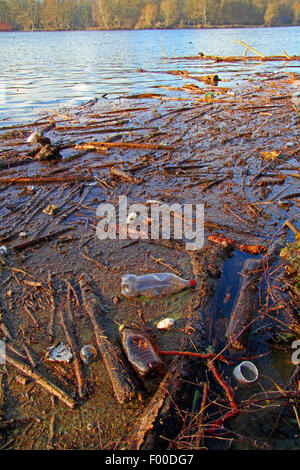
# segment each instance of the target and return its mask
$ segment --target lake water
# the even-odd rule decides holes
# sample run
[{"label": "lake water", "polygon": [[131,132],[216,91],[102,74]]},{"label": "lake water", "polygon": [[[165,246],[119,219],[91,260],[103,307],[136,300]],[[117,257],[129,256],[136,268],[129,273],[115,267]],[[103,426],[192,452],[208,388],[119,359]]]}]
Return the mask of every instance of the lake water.
[{"label": "lake water", "polygon": [[[170,57],[197,55],[199,51],[214,55],[244,55],[244,47],[233,41],[243,41],[266,55],[282,55],[282,49],[291,55],[300,54],[300,27],[286,27],[284,28],[251,28],[175,30],[107,31],[37,32],[22,32],[0,33],[0,61],[1,65],[0,88],[0,120],[6,125],[35,120],[43,111],[56,109],[60,106],[71,107],[95,97],[101,98],[103,94],[107,94],[106,100],[135,93],[156,91],[155,85],[171,85],[183,86],[182,78],[159,72],[177,69],[199,74],[219,72],[217,64],[202,64],[197,61],[182,60],[178,61],[165,60],[164,54]],[[277,68],[281,71],[300,71],[295,63],[267,63],[247,65],[222,64],[222,77],[230,81],[226,84],[233,87],[250,69],[258,72]],[[144,68],[147,73],[137,73],[136,68]]]}]

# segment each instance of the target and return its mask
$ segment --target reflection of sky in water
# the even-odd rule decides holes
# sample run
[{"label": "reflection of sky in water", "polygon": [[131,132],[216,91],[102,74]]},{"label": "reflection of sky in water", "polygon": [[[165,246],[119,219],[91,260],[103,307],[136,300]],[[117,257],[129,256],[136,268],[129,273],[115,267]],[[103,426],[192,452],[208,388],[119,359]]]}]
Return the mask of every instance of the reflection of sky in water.
[{"label": "reflection of sky in water", "polygon": [[[282,55],[282,48],[289,54],[299,54],[300,44],[300,27],[268,28],[192,30],[138,31],[41,32],[29,33],[0,33],[0,59],[2,67],[1,79],[6,88],[5,101],[0,90],[0,116],[6,121],[32,119],[43,109],[54,109],[60,106],[73,106],[85,100],[108,93],[108,98],[135,93],[157,91],[154,86],[159,85],[182,86],[187,80],[158,72],[169,70],[187,70],[192,74],[218,73],[222,66],[222,78],[229,80],[226,85],[233,86],[251,71],[258,72],[272,71],[275,65],[278,71],[299,71],[300,67],[291,67],[287,64],[270,63],[260,64],[210,64],[184,60],[172,61],[164,60],[164,53],[172,57],[195,55],[200,51],[214,55],[244,55],[244,47],[232,41],[243,41],[267,55]],[[137,73],[135,69],[140,68],[157,73]]]}]

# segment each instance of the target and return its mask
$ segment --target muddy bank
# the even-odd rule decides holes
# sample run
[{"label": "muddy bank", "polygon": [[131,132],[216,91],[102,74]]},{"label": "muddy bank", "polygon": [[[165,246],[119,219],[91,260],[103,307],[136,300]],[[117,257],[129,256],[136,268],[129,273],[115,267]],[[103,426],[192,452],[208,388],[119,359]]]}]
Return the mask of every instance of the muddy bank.
[{"label": "muddy bank", "polygon": [[[1,254],[1,339],[6,341],[8,360],[0,375],[1,446],[5,448],[34,449],[192,448],[219,447],[214,432],[223,432],[226,425],[232,432],[233,445],[264,447],[269,430],[260,427],[256,441],[244,427],[249,415],[261,405],[271,427],[277,422],[272,405],[292,404],[283,408],[284,421],[278,420],[279,433],[288,433],[292,449],[297,429],[293,407],[297,405],[298,396],[293,389],[281,395],[276,386],[285,389],[296,367],[291,362],[291,338],[297,338],[297,291],[275,278],[285,270],[279,257],[269,265],[266,251],[279,237],[284,245],[296,239],[286,221],[297,227],[299,216],[299,110],[294,99],[296,75],[278,70],[272,73],[241,71],[243,86],[228,90],[221,74],[218,86],[206,85],[202,77],[190,77],[187,71],[173,71],[191,80],[190,85],[171,89],[167,84],[157,92],[113,101],[95,100],[79,108],[46,115],[31,125],[1,129],[0,189],[1,245],[7,248]],[[111,203],[118,211],[119,197],[126,195],[130,204],[156,200],[168,204],[204,204],[205,243],[203,249],[191,253],[181,240],[99,240],[96,235],[98,204]],[[118,399],[109,370],[114,369],[104,357],[107,351],[121,364],[125,360],[118,339],[118,327],[124,323],[132,323],[150,336],[159,350],[200,353],[203,358],[162,355],[167,374],[139,384],[132,400]],[[243,265],[248,258],[257,260],[262,276],[254,276],[256,298],[251,307],[249,334],[243,351],[231,351],[225,336],[236,301],[239,297]],[[198,287],[169,296],[127,299],[120,294],[121,275],[128,273],[140,274],[171,271],[187,279],[195,279]],[[245,389],[231,378],[233,367],[243,359],[251,357],[260,371],[259,382]],[[48,362],[45,352],[48,347],[60,342],[70,345],[73,355],[71,363]],[[97,347],[97,359],[86,366],[80,359],[79,351],[86,343]],[[84,273],[93,282],[95,297],[88,306],[80,282]],[[176,319],[176,328],[165,332],[157,330],[156,323],[167,316]],[[277,337],[275,345],[282,369],[274,367],[274,334],[286,335],[284,352]],[[40,137],[26,141],[36,128]],[[280,449],[280,440],[275,437],[272,446]],[[175,212],[171,218],[172,223],[181,215]],[[252,247],[265,248],[256,254]],[[292,409],[292,419],[285,417]],[[109,340],[104,346],[103,336]]]}]

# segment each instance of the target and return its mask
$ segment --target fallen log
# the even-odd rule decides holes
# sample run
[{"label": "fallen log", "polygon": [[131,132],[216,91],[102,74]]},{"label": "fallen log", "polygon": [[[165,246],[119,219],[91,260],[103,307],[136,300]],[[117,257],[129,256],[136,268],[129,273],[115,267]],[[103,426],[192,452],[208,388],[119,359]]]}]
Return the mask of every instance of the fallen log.
[{"label": "fallen log", "polygon": [[92,287],[92,280],[86,273],[82,273],[79,279],[79,283],[81,289],[84,309],[90,319],[91,323],[93,327],[97,345],[101,354],[112,384],[115,395],[119,403],[123,403],[136,397],[140,394],[143,389],[142,384],[131,369],[126,360],[119,344],[116,339],[116,336],[111,332],[104,315],[103,309],[100,303],[100,299],[96,294]]},{"label": "fallen log", "polygon": [[250,330],[247,326],[251,323],[256,302],[256,294],[258,290],[257,282],[262,275],[262,260],[247,259],[244,264],[241,274],[243,278],[242,284],[236,305],[231,315],[229,325],[226,332],[226,336],[231,347],[237,349],[243,349],[246,347]]},{"label": "fallen log", "polygon": [[250,258],[245,261],[243,269],[241,273],[242,278],[242,282],[237,301],[231,314],[230,321],[225,334],[229,343],[232,348],[240,350],[246,348],[250,331],[250,324],[252,320],[256,304],[256,295],[258,291],[258,284],[264,273],[265,266],[272,264],[279,253],[279,249],[281,245],[281,240],[275,242],[265,256],[259,259],[252,259]]}]

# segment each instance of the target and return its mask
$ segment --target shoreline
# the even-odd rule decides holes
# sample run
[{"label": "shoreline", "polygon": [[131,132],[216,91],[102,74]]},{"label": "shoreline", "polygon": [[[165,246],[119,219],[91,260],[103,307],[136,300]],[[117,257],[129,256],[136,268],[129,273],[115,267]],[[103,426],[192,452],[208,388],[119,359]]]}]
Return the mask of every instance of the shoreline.
[{"label": "shoreline", "polygon": [[202,26],[198,26],[187,27],[189,26],[182,27],[164,28],[166,27],[158,28],[123,28],[103,29],[99,28],[77,29],[54,29],[16,30],[10,30],[6,31],[0,30],[0,34],[2,32],[6,33],[9,32],[17,33],[15,32],[66,32],[89,31],[105,31],[109,32],[118,31],[153,31],[176,30],[200,30],[223,29],[238,29],[277,28],[284,28],[288,27],[291,28],[296,27],[294,28],[300,27],[300,25],[278,25],[274,26],[262,25],[212,25],[204,27]]}]

